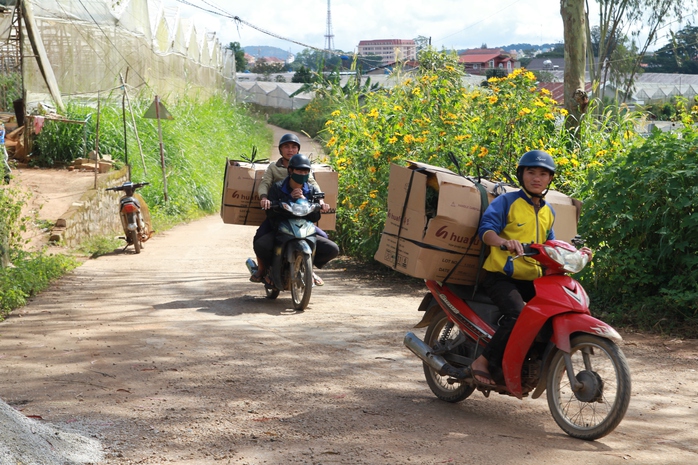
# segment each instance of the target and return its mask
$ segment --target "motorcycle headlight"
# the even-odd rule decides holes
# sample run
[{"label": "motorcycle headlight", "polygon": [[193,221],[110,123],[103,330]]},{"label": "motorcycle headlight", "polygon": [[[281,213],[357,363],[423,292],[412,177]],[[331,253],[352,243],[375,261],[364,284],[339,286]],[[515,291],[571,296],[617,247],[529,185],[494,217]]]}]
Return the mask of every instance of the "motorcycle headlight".
[{"label": "motorcycle headlight", "polygon": [[558,247],[545,246],[544,248],[547,255],[560,265],[560,269],[568,273],[576,273],[580,271],[585,267],[589,260],[588,255],[584,254],[577,250],[573,251]]},{"label": "motorcycle headlight", "polygon": [[291,209],[292,213],[297,216],[305,216],[312,212],[312,207],[310,203],[305,199],[299,199],[294,203],[292,204]]}]

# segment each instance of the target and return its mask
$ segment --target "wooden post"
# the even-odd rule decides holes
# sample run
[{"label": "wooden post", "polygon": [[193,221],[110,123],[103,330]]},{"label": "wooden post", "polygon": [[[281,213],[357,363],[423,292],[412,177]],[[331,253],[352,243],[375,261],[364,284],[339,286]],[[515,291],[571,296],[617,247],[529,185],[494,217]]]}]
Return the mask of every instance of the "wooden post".
[{"label": "wooden post", "polygon": [[98,90],[98,100],[97,117],[96,124],[95,147],[94,153],[95,167],[94,188],[97,189],[97,183],[99,168],[99,134],[100,112],[100,93]]},{"label": "wooden post", "polygon": [[159,96],[155,95],[155,109],[158,128],[159,142],[160,153],[162,170],[163,174],[163,179],[164,199],[166,203],[168,201],[167,186],[167,182],[166,169],[164,155],[164,147],[162,138],[162,134],[160,112],[160,101]]},{"label": "wooden post", "polygon": [[[144,158],[141,141],[140,140],[134,116],[133,115],[133,111],[128,92],[125,85],[126,82],[124,78],[120,75],[122,83],[124,87],[124,94],[128,105],[132,123],[136,139],[139,149],[139,151],[143,166],[144,174],[147,178],[147,170]],[[129,174],[129,181],[130,179],[130,172]]]}]

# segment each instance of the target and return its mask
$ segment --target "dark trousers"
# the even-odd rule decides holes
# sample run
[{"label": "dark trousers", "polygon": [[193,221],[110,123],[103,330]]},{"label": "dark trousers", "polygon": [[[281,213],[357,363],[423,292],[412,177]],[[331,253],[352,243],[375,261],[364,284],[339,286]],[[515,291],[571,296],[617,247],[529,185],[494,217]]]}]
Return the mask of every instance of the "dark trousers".
[{"label": "dark trousers", "polygon": [[[321,268],[328,262],[337,257],[339,250],[338,245],[323,236],[316,235],[316,248],[313,260],[314,267]],[[262,263],[264,267],[269,267],[273,258],[273,250],[276,232],[272,231],[255,238],[253,245],[255,253]]]},{"label": "dark trousers", "polygon": [[482,286],[490,298],[497,306],[502,314],[499,326],[488,345],[483,351],[483,355],[492,366],[499,368],[501,365],[506,345],[519,315],[527,302],[535,296],[535,289],[532,281],[517,280],[500,273],[487,272],[482,283]]}]

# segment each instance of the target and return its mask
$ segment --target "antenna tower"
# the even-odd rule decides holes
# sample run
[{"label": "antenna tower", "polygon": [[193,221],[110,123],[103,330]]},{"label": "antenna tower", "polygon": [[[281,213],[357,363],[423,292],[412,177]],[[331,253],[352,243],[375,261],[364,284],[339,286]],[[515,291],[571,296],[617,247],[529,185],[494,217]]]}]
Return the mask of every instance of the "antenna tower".
[{"label": "antenna tower", "polygon": [[330,0],[327,0],[327,22],[325,38],[325,50],[328,52],[334,50],[334,36],[332,32]]}]

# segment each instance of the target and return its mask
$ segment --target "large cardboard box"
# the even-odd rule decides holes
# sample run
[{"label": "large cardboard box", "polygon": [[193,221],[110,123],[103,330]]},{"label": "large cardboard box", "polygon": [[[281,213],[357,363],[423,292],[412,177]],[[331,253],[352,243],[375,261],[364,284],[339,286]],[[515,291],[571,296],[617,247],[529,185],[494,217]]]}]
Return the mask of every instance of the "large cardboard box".
[{"label": "large cardboard box", "polygon": [[[266,219],[266,212],[261,209],[257,189],[269,164],[257,164],[233,160],[226,160],[221,208],[220,213],[223,223],[258,226]],[[331,207],[329,212],[323,213],[317,225],[324,230],[335,230],[336,206],[338,191],[338,173],[334,172],[329,165],[312,165],[313,174],[326,195],[325,200]]]},{"label": "large cardboard box", "polygon": [[379,246],[374,258],[381,263],[385,264],[393,269],[413,277],[443,281],[448,277],[448,283],[468,285],[474,285],[480,258],[476,255],[469,255],[437,249],[406,239],[383,233]]},{"label": "large cardboard box", "polygon": [[[386,222],[379,249],[374,258],[380,262],[412,276],[428,279],[437,279],[444,276],[443,270],[449,262],[455,264],[452,258],[445,254],[466,255],[461,263],[475,265],[462,271],[472,275],[455,278],[456,271],[448,281],[462,283],[474,279],[482,244],[477,233],[484,195],[487,197],[486,206],[498,195],[519,189],[513,186],[462,177],[446,169],[416,162],[408,162],[408,166],[391,165],[389,183]],[[569,241],[575,236],[580,204],[562,193],[551,191],[545,197],[556,212],[555,230],[557,239]],[[400,245],[397,251],[399,261],[395,263],[395,252],[398,241]],[[401,260],[406,263],[400,267]]]}]

